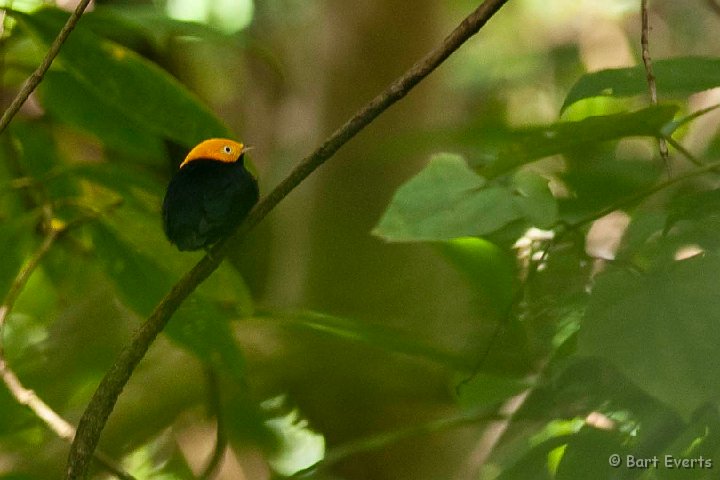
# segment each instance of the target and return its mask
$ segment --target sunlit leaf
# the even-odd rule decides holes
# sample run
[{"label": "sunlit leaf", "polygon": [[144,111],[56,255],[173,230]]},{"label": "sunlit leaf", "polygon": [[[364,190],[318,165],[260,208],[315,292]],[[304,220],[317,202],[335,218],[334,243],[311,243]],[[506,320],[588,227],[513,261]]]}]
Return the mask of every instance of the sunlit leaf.
[{"label": "sunlit leaf", "polygon": [[517,278],[514,258],[495,245],[483,239],[475,237],[463,237],[438,244],[438,248],[455,267],[466,276],[473,288],[477,289],[492,306],[499,317],[505,314],[512,301]]},{"label": "sunlit leaf", "polygon": [[93,31],[122,43],[141,46],[143,42],[148,42],[158,49],[166,48],[167,42],[174,37],[191,37],[228,42],[237,41],[237,35],[232,36],[226,35],[217,29],[201,23],[177,20],[170,17],[156,4],[149,5],[141,4],[119,5],[103,4],[97,6],[92,12],[88,12],[83,19]]},{"label": "sunlit leaf", "polygon": [[[95,97],[101,99],[149,132],[171,139],[179,144],[190,147],[207,138],[229,135],[228,130],[209,109],[175,79],[156,65],[146,60],[131,50],[96,35],[80,22],[63,46],[58,57],[59,63]],[[48,48],[67,18],[67,14],[57,9],[44,8],[31,15],[14,12],[13,16],[36,39]]]},{"label": "sunlit leaf", "polygon": [[[679,57],[668,59],[661,59],[653,62],[653,70],[659,95],[686,95],[720,86],[720,59],[704,57]],[[569,106],[582,99],[597,96],[626,97],[648,93],[647,75],[643,64],[635,67],[603,70],[587,74],[581,77],[572,88],[568,94],[561,109],[562,112]]]},{"label": "sunlit leaf", "polygon": [[165,433],[136,449],[124,458],[123,466],[133,477],[151,480],[180,480],[192,476],[192,472],[179,456],[177,448],[173,445],[169,433]]},{"label": "sunlit leaf", "polygon": [[[307,469],[321,461],[325,455],[325,439],[323,435],[316,432],[311,429],[307,420],[301,417],[300,413],[297,409],[293,409],[288,412],[270,417],[265,421],[266,425],[277,437],[279,441],[274,451],[268,455],[268,460],[274,471],[284,476],[290,476]],[[266,410],[271,411],[281,406],[284,401],[284,397],[276,397],[263,402],[262,407]]]}]

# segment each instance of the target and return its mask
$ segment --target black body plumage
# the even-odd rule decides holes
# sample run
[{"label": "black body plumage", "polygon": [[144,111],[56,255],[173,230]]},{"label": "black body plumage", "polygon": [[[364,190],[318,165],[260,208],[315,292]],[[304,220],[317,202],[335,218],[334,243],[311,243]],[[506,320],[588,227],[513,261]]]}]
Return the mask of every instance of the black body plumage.
[{"label": "black body plumage", "polygon": [[181,167],[170,181],[162,206],[163,226],[168,239],[181,251],[196,250],[210,246],[233,231],[239,224],[258,200],[259,194],[257,183],[252,174],[245,169],[242,156],[235,162],[225,162],[202,158],[191,161]]}]

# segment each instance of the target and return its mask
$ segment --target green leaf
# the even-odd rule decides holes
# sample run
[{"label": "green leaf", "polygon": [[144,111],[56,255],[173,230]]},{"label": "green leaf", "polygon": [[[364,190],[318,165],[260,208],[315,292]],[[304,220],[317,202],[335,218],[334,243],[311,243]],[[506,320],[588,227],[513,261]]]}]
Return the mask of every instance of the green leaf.
[{"label": "green leaf", "polygon": [[113,105],[106,102],[104,98],[96,96],[93,91],[86,90],[84,85],[69,73],[59,70],[50,70],[46,75],[38,90],[43,107],[52,116],[67,124],[92,134],[99,138],[103,143],[114,148],[125,151],[132,156],[142,158],[163,159],[164,154],[162,139],[140,126]]},{"label": "green leaf", "polygon": [[239,40],[239,35],[227,35],[216,29],[201,23],[177,20],[170,17],[159,4],[126,4],[122,5],[100,4],[94,10],[85,14],[83,20],[89,28],[101,35],[107,37],[131,47],[147,48],[148,44],[160,51],[167,48],[168,42],[178,37],[192,37],[208,40],[228,43]]},{"label": "green leaf", "polygon": [[575,158],[569,165],[567,171],[560,175],[563,182],[571,192],[570,197],[561,199],[560,204],[563,219],[569,223],[573,223],[605,208],[612,204],[637,192],[652,187],[665,172],[662,162],[650,162],[639,160],[620,160],[607,155],[601,155],[598,159],[589,154],[582,158]]},{"label": "green leaf", "polygon": [[518,394],[532,386],[527,381],[516,378],[499,376],[481,373],[474,376],[468,381],[460,384],[459,391],[459,403],[463,408],[470,409],[484,407],[490,407]]},{"label": "green leaf", "polygon": [[564,450],[555,475],[555,480],[574,480],[580,478],[590,480],[604,480],[608,478],[613,478],[613,469],[607,464],[610,456],[624,451],[623,440],[626,440],[622,434],[613,430],[604,430],[587,427],[571,437]]},{"label": "green leaf", "polygon": [[487,240],[474,237],[463,237],[437,244],[439,249],[456,269],[463,273],[473,287],[480,292],[499,318],[506,314],[512,302],[517,281],[515,258]]},{"label": "green leaf", "polygon": [[[686,95],[720,86],[720,59],[703,57],[680,57],[653,61],[653,69],[659,94]],[[560,112],[581,99],[599,96],[626,97],[643,94],[647,94],[648,89],[645,69],[641,64],[635,67],[603,70],[582,76],[571,89],[566,98]]]},{"label": "green leaf", "polygon": [[555,449],[562,448],[571,436],[566,434],[565,436],[556,436],[532,448],[522,456],[512,465],[505,469],[501,474],[497,476],[497,480],[553,480],[555,475],[551,475],[551,454]]},{"label": "green leaf", "polygon": [[552,194],[548,185],[548,180],[535,172],[527,171],[519,171],[514,175],[513,182],[513,186],[516,193],[515,202],[523,213],[525,218],[534,226],[541,228],[549,228],[557,222],[559,216],[558,203]]},{"label": "green leaf", "polygon": [[9,290],[23,263],[23,255],[28,249],[32,240],[32,234],[36,226],[37,218],[28,214],[25,214],[19,217],[11,219],[3,219],[0,223],[0,249],[3,253],[3,259],[0,263],[0,302],[4,299]]},{"label": "green leaf", "polygon": [[[278,441],[275,449],[268,454],[268,462],[274,471],[283,476],[292,476],[299,472],[310,468],[324,459],[325,455],[325,439],[323,435],[315,432],[310,428],[307,420],[302,418],[298,409],[293,409],[288,412],[274,415],[265,421],[265,425],[276,437]],[[268,399],[260,406],[269,413],[280,408],[285,401],[283,396]]]},{"label": "green leaf", "polygon": [[310,311],[285,313],[277,312],[268,312],[257,315],[261,318],[277,318],[285,322],[289,327],[300,328],[355,342],[362,343],[389,351],[426,359],[459,371],[466,372],[472,368],[471,362],[459,356],[411,338],[406,334],[386,327],[359,322],[351,319]]},{"label": "green leaf", "polygon": [[717,294],[717,287],[720,282],[720,256],[706,254],[688,259],[658,266],[641,275],[620,269],[614,269],[598,277],[578,339],[578,352],[583,355],[596,356],[607,360],[644,390],[675,409],[687,418],[696,407],[720,394],[720,366],[709,360],[715,358],[720,340],[720,298]]},{"label": "green leaf", "polygon": [[383,216],[373,231],[375,235],[392,242],[415,241],[443,241],[461,237],[485,235],[494,232],[515,221],[523,220],[530,226],[549,227],[558,219],[557,202],[548,188],[548,181],[533,172],[517,172],[510,188],[492,185],[469,168],[463,157],[451,154],[440,154],[433,157],[425,169],[398,189]]},{"label": "green leaf", "polygon": [[[96,35],[83,25],[81,21],[61,49],[58,57],[59,63],[95,97],[101,99],[141,127],[152,133],[172,140],[189,148],[207,138],[221,136],[231,136],[227,128],[205,105],[169,74],[156,65],[146,60],[131,50]],[[31,15],[14,12],[13,16],[31,35],[48,48],[67,19],[68,14],[53,8],[44,8]]]},{"label": "green leaf", "polygon": [[[43,190],[47,190],[51,197],[55,199],[77,195],[78,188],[74,179],[67,177],[62,178],[52,175],[62,164],[51,131],[46,124],[35,121],[31,122],[15,121],[9,127],[18,148],[19,159],[22,165],[23,173],[31,177],[35,180],[43,182]],[[44,199],[35,199],[40,203]]]},{"label": "green leaf", "polygon": [[578,121],[554,123],[545,127],[529,129],[523,132],[518,132],[514,141],[499,154],[497,159],[482,169],[482,173],[488,180],[535,160],[557,154],[576,151],[604,142],[630,137],[657,137],[662,135],[663,127],[672,120],[677,110],[676,106],[652,106],[638,111],[591,117]]},{"label": "green leaf", "polygon": [[381,237],[387,241],[399,242],[404,241],[432,241],[447,240],[459,237],[482,235],[492,232],[522,217],[522,212],[515,203],[513,194],[506,189],[487,185],[486,180],[472,171],[461,156],[449,154],[440,154],[433,157],[426,168],[398,189],[385,213],[373,231],[374,235]]}]

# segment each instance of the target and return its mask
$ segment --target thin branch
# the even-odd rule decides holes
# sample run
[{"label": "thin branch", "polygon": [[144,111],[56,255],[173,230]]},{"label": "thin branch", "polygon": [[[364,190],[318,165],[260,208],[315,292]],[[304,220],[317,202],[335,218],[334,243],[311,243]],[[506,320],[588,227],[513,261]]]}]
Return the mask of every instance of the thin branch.
[{"label": "thin branch", "polygon": [[[648,4],[648,0],[641,0],[641,21],[642,25],[641,32],[641,41],[642,57],[646,72],[646,77],[652,105],[658,105],[658,100],[656,83],[656,79],[653,72],[652,63],[649,48],[649,32],[650,28],[649,23]],[[668,172],[668,177],[670,174],[669,151],[664,138],[658,138],[659,151]]]},{"label": "thin branch", "polygon": [[76,25],[91,0],[81,0],[55,39],[42,62],[26,81],[10,105],[5,111],[0,119],[0,134],[4,131],[30,95],[35,90],[42,80],[45,74],[58,54],[62,45]]},{"label": "thin branch", "polygon": [[232,245],[236,245],[286,196],[316,169],[331,157],[345,144],[388,108],[403,97],[480,29],[509,0],[487,0],[473,12],[435,49],[429,53],[331,135],[320,147],[307,157],[266,197],[253,209],[238,230],[228,239],[219,243],[184,276],[159,303],[148,319],[137,331],[130,345],[123,350],[101,382],[86,409],[78,426],[78,431],[69,454],[66,479],[78,479],[86,474],[89,457],[95,449],[108,418],[120,394],[135,368],[155,339],[181,304],[219,265]]},{"label": "thin branch", "polygon": [[[4,341],[5,326],[17,299],[25,287],[31,275],[38,267],[43,259],[57,239],[67,231],[67,227],[60,229],[50,228],[43,241],[27,262],[20,270],[14,279],[0,307],[0,376],[13,397],[18,403],[27,407],[59,437],[71,443],[75,433],[75,427],[59,415],[32,390],[25,387],[10,367],[5,356]],[[128,474],[115,464],[110,457],[99,451],[94,454],[95,460],[103,466],[105,470],[124,480],[135,480],[132,476]]]},{"label": "thin branch", "polygon": [[60,230],[51,229],[40,246],[34,253],[25,265],[19,272],[12,283],[0,307],[0,358],[4,358],[5,353],[4,348],[4,330],[7,319],[14,306],[15,302],[27,283],[28,280],[57,238],[60,234]]}]

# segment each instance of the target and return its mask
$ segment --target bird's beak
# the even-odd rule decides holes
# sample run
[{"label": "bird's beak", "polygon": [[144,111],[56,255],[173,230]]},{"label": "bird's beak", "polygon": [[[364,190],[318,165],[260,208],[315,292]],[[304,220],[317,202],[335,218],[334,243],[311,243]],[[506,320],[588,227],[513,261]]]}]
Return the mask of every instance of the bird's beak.
[{"label": "bird's beak", "polygon": [[243,145],[242,152],[241,150],[241,155],[245,153],[250,150],[254,149],[255,147],[252,145]]}]

